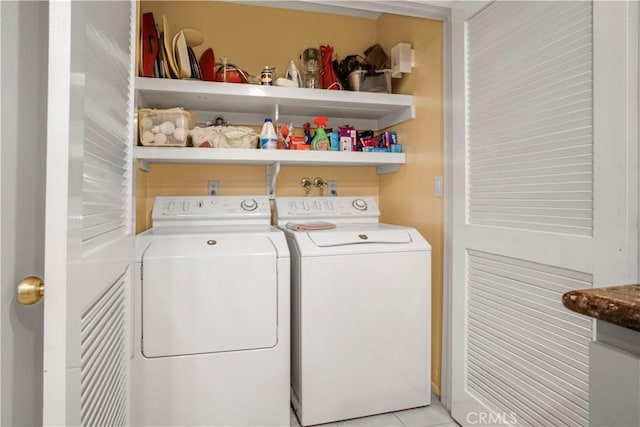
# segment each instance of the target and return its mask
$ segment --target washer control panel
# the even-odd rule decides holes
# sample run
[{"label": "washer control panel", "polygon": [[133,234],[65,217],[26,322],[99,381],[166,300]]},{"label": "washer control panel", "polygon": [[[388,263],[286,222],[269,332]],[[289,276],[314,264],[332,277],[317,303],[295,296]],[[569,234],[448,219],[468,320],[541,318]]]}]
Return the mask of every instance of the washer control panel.
[{"label": "washer control panel", "polygon": [[281,198],[276,198],[276,221],[279,223],[286,220],[291,221],[298,219],[323,219],[329,221],[344,218],[357,219],[361,222],[370,222],[365,219],[375,219],[376,223],[380,214],[376,202],[370,197],[283,197]]},{"label": "washer control panel", "polygon": [[242,221],[255,222],[257,220],[261,223],[269,224],[271,215],[269,200],[267,196],[190,196],[182,197],[160,196],[155,198],[152,214],[153,226],[159,226],[166,222],[173,226],[182,224],[187,225],[206,223],[216,223],[231,220],[235,222]]}]

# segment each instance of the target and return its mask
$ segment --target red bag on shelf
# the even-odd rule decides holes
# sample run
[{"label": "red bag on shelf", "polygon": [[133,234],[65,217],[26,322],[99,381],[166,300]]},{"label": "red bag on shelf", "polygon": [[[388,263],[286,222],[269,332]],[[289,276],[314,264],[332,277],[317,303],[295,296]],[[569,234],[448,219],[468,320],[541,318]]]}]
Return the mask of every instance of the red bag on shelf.
[{"label": "red bag on shelf", "polygon": [[333,47],[328,45],[324,46],[320,46],[320,50],[322,58],[323,65],[322,70],[321,80],[322,88],[325,89],[342,90],[342,86],[339,82],[335,73],[332,62],[333,52]]}]

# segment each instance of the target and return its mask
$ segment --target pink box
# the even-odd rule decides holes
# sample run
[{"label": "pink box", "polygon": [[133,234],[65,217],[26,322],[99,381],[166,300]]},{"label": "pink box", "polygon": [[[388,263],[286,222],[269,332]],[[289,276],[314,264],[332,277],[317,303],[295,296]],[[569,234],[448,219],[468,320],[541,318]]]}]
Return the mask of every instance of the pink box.
[{"label": "pink box", "polygon": [[357,132],[355,128],[351,126],[346,127],[340,127],[339,131],[340,151],[357,151]]}]

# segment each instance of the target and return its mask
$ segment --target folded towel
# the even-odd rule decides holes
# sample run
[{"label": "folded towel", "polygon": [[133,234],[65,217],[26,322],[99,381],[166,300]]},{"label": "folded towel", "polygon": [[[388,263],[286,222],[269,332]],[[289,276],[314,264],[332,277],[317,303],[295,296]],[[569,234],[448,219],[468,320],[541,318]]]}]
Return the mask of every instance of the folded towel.
[{"label": "folded towel", "polygon": [[286,224],[286,228],[296,231],[306,231],[315,230],[332,229],[336,227],[336,224],[320,221],[304,223],[296,223],[290,222]]}]

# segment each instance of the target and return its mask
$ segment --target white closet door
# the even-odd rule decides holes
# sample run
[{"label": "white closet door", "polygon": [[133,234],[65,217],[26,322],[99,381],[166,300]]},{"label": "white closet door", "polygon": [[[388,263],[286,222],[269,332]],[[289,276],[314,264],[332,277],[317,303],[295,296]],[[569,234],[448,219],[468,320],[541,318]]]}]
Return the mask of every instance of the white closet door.
[{"label": "white closet door", "polygon": [[637,39],[632,38],[637,24],[636,5],[619,2],[495,2],[487,4],[463,4],[453,12],[453,65],[454,151],[453,214],[452,415],[460,424],[587,425],[589,420],[588,345],[593,336],[593,321],[564,309],[560,297],[567,291],[626,282],[635,276],[635,244],[628,241],[631,236],[629,179],[636,165],[629,158],[636,144],[637,110],[634,100],[637,76]]},{"label": "white closet door", "polygon": [[72,425],[101,426],[128,425],[130,334],[129,308],[130,264],[133,260],[134,238],[132,215],[132,191],[133,53],[135,49],[133,31],[135,4],[129,1],[51,1],[49,11],[49,56],[45,257],[44,362],[43,424],[54,426]]}]

